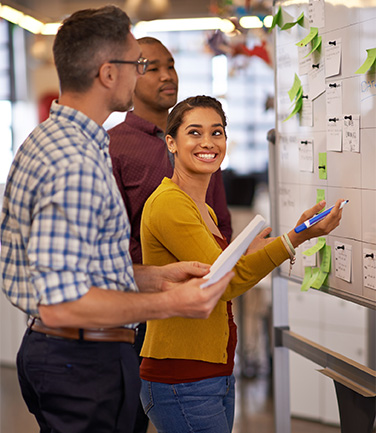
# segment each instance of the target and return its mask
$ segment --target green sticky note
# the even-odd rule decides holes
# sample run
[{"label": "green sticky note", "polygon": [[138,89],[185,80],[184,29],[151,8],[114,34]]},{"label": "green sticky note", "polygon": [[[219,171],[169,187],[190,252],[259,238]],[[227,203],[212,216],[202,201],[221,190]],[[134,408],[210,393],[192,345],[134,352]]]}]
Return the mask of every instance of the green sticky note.
[{"label": "green sticky note", "polygon": [[281,6],[280,6],[277,12],[273,17],[273,20],[271,26],[269,30],[269,33],[277,24],[280,28],[281,27],[282,21],[282,11]]},{"label": "green sticky note", "polygon": [[305,58],[312,54],[314,51],[318,50],[321,45],[322,41],[322,37],[320,36],[316,36],[312,41],[312,48],[310,52],[303,58]]},{"label": "green sticky note", "polygon": [[291,28],[297,24],[303,26],[304,20],[304,12],[302,12],[296,21],[288,22],[284,24],[281,28],[281,30],[287,30]]},{"label": "green sticky note", "polygon": [[295,107],[291,114],[285,119],[282,121],[284,122],[290,119],[291,118],[301,110],[302,106],[302,98],[299,98],[296,102]]},{"label": "green sticky note", "polygon": [[300,47],[305,46],[315,38],[318,34],[318,28],[314,27],[311,27],[310,29],[310,33],[303,39],[299,42],[295,44]]},{"label": "green sticky note", "polygon": [[317,242],[316,245],[313,246],[307,250],[302,253],[305,255],[310,256],[322,249],[326,244],[326,239],[322,237],[319,237]]},{"label": "green sticky note", "polygon": [[358,74],[364,74],[372,67],[375,62],[376,58],[376,48],[371,48],[373,49],[367,49],[367,58],[366,60],[359,68],[355,73]]},{"label": "green sticky note", "polygon": [[325,245],[320,251],[321,264],[320,265],[320,270],[328,274],[330,272],[331,264],[331,248],[329,245]]},{"label": "green sticky note", "polygon": [[304,17],[304,12],[302,12],[296,21],[297,24],[303,27],[304,27],[304,21],[305,15]]},{"label": "green sticky note", "polygon": [[325,190],[323,189],[317,189],[316,198],[316,203],[318,203],[324,200],[325,200]]},{"label": "green sticky note", "polygon": [[327,178],[327,153],[325,152],[321,153],[319,153],[319,179],[326,180]]},{"label": "green sticky note", "polygon": [[311,278],[309,282],[309,287],[313,287],[312,286],[314,282],[318,277],[320,272],[320,269],[316,267],[314,268],[312,268],[312,273]]},{"label": "green sticky note", "polygon": [[299,78],[295,72],[295,74],[293,84],[291,88],[288,92],[288,94],[291,102],[292,101],[293,101],[296,96],[299,92],[302,87],[301,85],[301,81]]},{"label": "green sticky note", "polygon": [[303,87],[300,85],[299,89],[296,95],[296,99],[301,98],[303,95]]},{"label": "green sticky note", "polygon": [[304,277],[301,288],[301,291],[308,291],[309,287],[310,287],[310,283],[312,275],[312,268],[307,266],[306,268],[305,266],[305,272]]},{"label": "green sticky note", "polygon": [[320,289],[324,283],[328,275],[326,272],[324,272],[320,269],[316,277],[311,283],[311,287],[316,289]]}]

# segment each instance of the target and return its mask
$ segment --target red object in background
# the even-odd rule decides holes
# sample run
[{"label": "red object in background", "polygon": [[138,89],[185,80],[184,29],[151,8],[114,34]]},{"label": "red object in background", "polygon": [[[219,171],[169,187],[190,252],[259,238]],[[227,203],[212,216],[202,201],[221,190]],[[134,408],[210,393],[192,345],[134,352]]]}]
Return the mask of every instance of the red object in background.
[{"label": "red object in background", "polygon": [[47,93],[39,99],[38,104],[38,109],[39,123],[43,122],[45,120],[49,117],[50,108],[53,101],[53,100],[58,99],[59,95],[56,93]]},{"label": "red object in background", "polygon": [[261,45],[257,45],[252,49],[247,48],[245,44],[239,44],[233,47],[233,56],[241,54],[248,56],[257,56],[264,60],[267,64],[271,65],[271,60],[268,52],[266,48],[268,46],[267,45],[266,41],[262,41]]}]

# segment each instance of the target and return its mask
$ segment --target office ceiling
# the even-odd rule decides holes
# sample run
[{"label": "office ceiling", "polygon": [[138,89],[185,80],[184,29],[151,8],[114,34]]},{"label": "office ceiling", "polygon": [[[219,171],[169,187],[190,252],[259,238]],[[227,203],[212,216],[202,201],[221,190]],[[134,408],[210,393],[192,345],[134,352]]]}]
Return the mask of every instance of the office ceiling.
[{"label": "office ceiling", "polygon": [[[79,9],[100,7],[110,3],[125,9],[130,16],[133,22],[141,20],[146,20],[162,18],[183,18],[208,16],[212,15],[213,6],[226,3],[225,1],[215,0],[12,0],[0,2],[17,8],[45,22],[56,22],[61,20],[68,15]],[[234,11],[237,7],[242,8],[248,4],[250,13],[265,13],[269,14],[271,12],[272,0],[233,0],[232,2]]]}]

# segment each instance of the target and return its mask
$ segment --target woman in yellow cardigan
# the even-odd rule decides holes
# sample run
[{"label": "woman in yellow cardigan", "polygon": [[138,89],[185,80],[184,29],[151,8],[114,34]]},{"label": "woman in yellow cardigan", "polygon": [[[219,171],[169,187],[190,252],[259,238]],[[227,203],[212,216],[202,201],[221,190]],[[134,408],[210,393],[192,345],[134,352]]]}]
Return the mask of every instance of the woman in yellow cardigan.
[{"label": "woman in yellow cardigan", "polygon": [[[228,433],[232,430],[234,414],[234,382],[233,371],[236,342],[236,328],[231,309],[231,300],[252,287],[286,259],[293,260],[296,247],[307,239],[327,234],[337,226],[341,217],[340,199],[331,213],[324,220],[299,234],[292,231],[282,237],[265,239],[272,229],[265,229],[253,242],[234,268],[235,274],[224,294],[207,320],[174,318],[148,322],[146,335],[141,354],[143,360],[140,369],[142,383],[141,398],[145,411],[157,429],[159,433],[184,433],[189,432]],[[218,170],[226,152],[226,118],[220,103],[211,97],[197,96],[178,103],[168,117],[166,142],[175,159],[174,173],[171,179],[165,178],[145,204],[141,225],[141,235],[143,262],[148,265],[161,265],[186,260],[197,260],[211,265],[227,245],[217,226],[217,220],[213,210],[204,202],[211,174]],[[324,208],[325,202],[321,202],[303,214],[298,225]]]}]

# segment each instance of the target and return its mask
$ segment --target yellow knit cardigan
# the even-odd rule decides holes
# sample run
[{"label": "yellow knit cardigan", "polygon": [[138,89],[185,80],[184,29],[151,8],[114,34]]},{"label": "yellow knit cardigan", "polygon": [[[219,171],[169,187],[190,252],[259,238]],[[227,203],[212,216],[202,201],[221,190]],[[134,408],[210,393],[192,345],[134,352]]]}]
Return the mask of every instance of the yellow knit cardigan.
[{"label": "yellow knit cardigan", "polygon": [[[148,321],[145,339],[141,353],[141,357],[199,360],[216,363],[227,363],[227,345],[229,334],[226,302],[240,295],[252,287],[290,256],[279,237],[263,249],[253,254],[241,258],[234,269],[235,275],[208,319],[194,319],[174,318]],[[179,261],[197,261],[212,264],[222,251],[204,222],[194,201],[170,179],[164,178],[161,184],[145,203],[141,223],[141,239],[143,263],[149,265],[163,265]],[[209,206],[209,211],[214,220],[217,221],[213,210]]]}]

